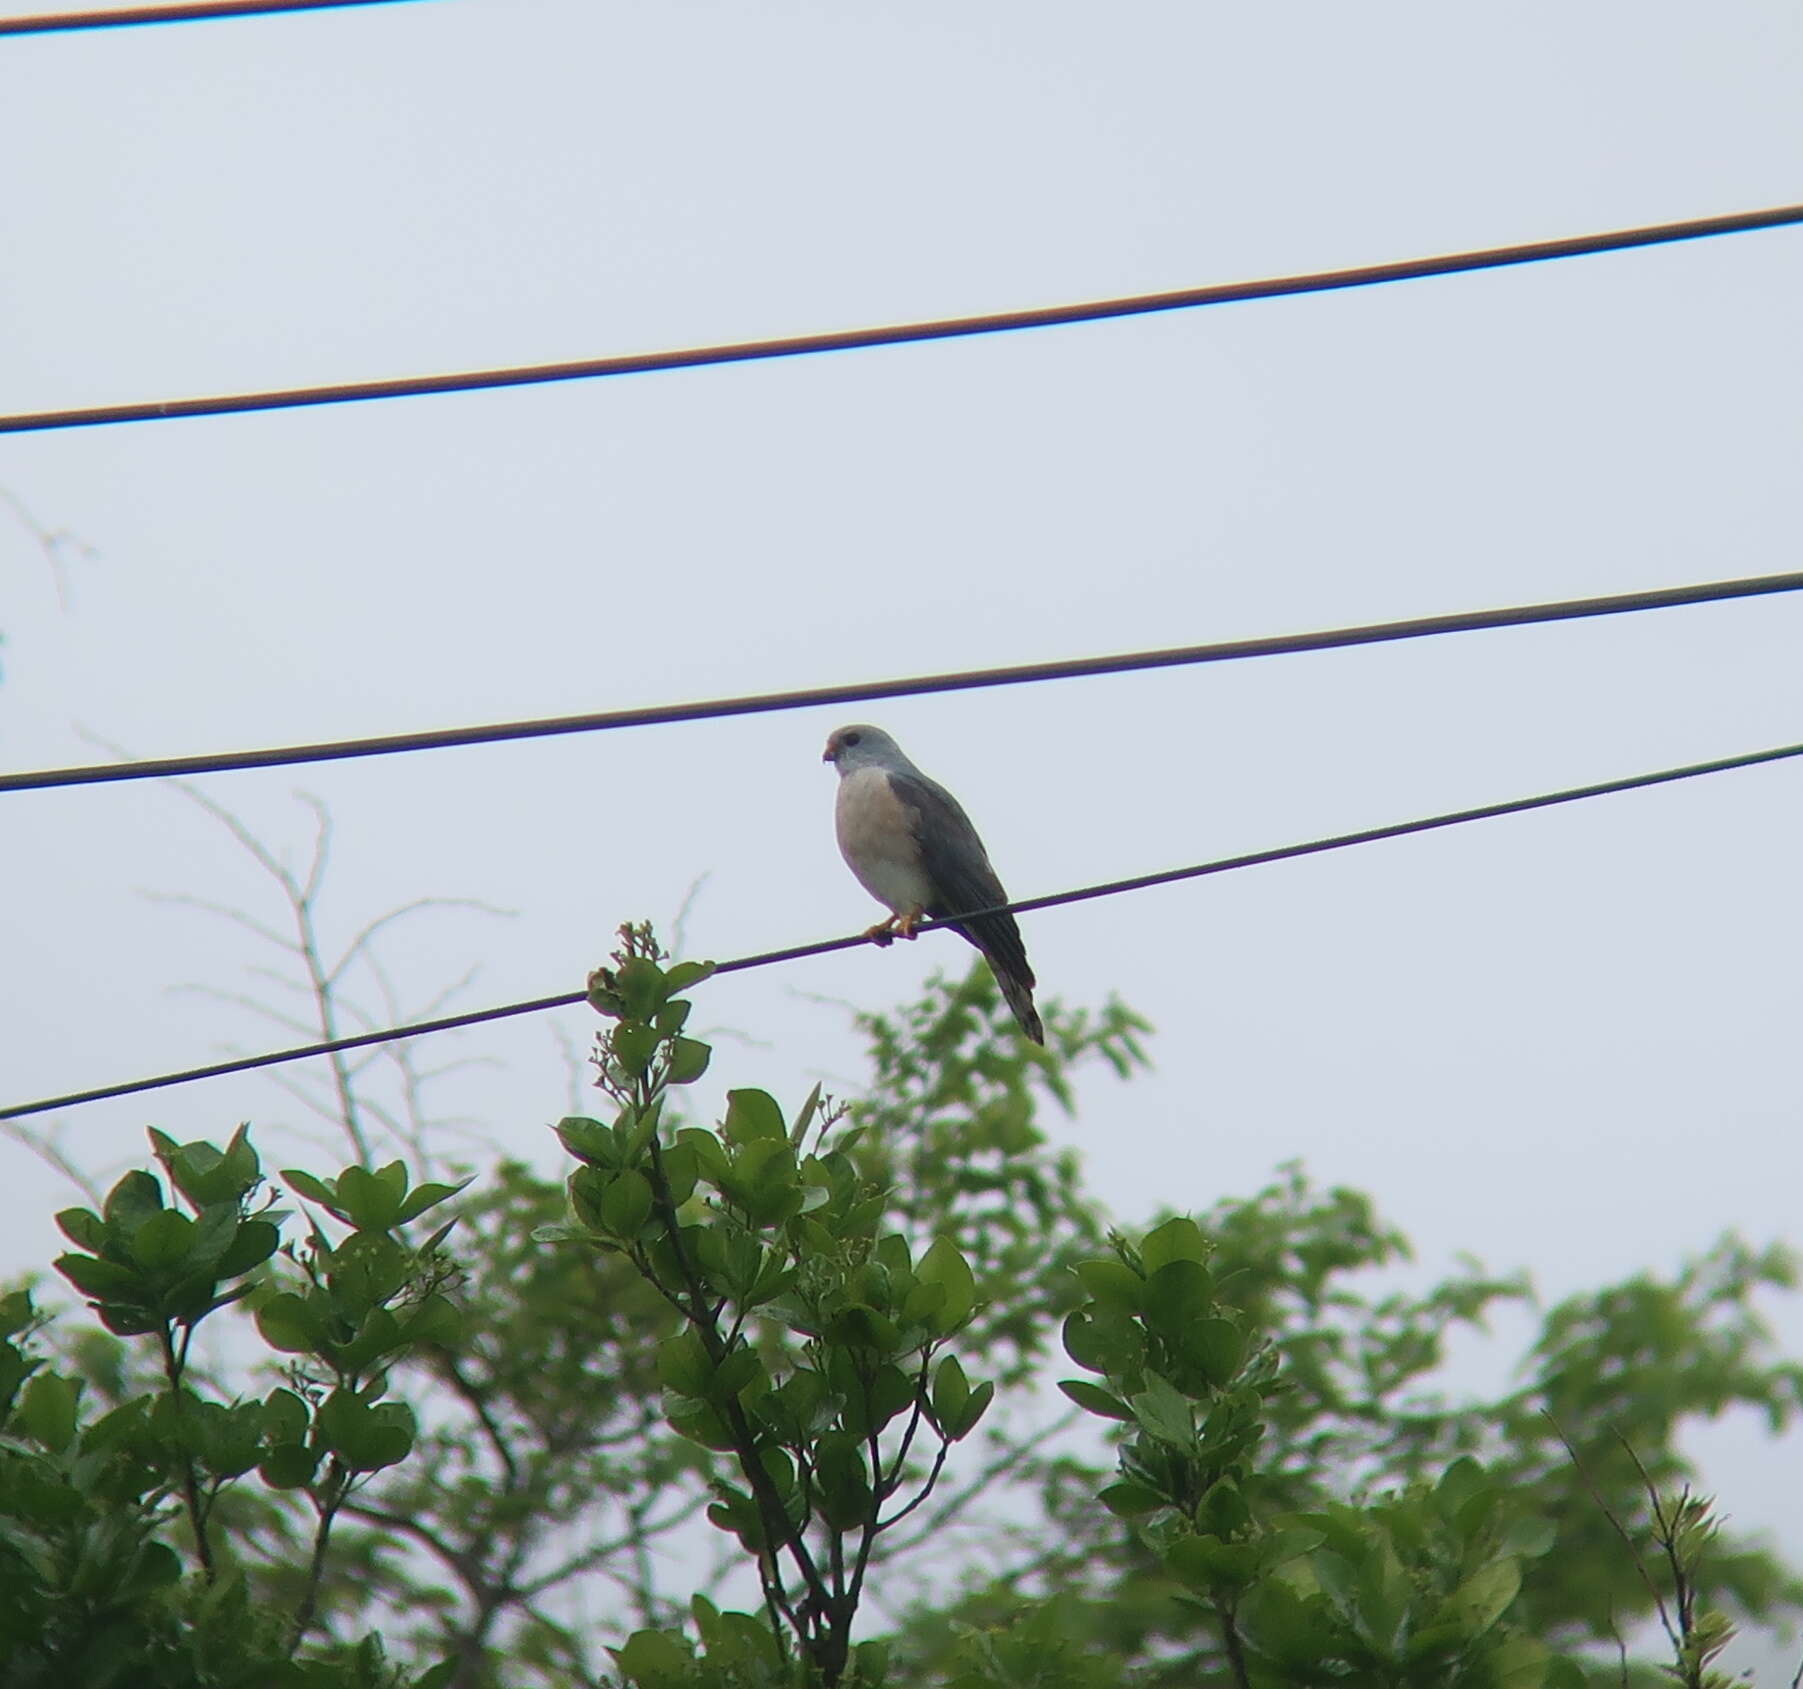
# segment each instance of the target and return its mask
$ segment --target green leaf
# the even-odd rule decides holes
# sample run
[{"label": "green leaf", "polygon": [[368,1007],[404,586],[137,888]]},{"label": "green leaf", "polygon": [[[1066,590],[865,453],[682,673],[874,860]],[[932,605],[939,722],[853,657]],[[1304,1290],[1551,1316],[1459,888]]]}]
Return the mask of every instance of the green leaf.
[{"label": "green leaf", "polygon": [[280,1244],[280,1229],[266,1219],[243,1220],[237,1226],[231,1242],[213,1269],[221,1279],[240,1276],[266,1261]]},{"label": "green leaf", "polygon": [[786,1141],[787,1133],[780,1105],[766,1092],[755,1088],[728,1091],[728,1106],[721,1132],[731,1144],[744,1145],[760,1139],[777,1139]]},{"label": "green leaf", "polygon": [[139,1222],[129,1234],[128,1249],[133,1258],[147,1273],[163,1273],[180,1265],[188,1255],[195,1231],[195,1223],[176,1209],[159,1209]]},{"label": "green leaf", "polygon": [[1258,1541],[1259,1571],[1265,1572],[1311,1553],[1325,1541],[1324,1533],[1311,1528],[1292,1527],[1274,1531]]},{"label": "green leaf", "polygon": [[969,1318],[975,1306],[975,1282],[971,1268],[955,1244],[945,1237],[939,1237],[930,1245],[915,1269],[918,1283],[943,1287],[946,1300],[931,1317],[932,1328],[942,1334],[949,1334],[960,1328]]},{"label": "green leaf", "polygon": [[1244,1360],[1248,1345],[1246,1337],[1234,1323],[1221,1317],[1200,1320],[1192,1329],[1183,1345],[1184,1352],[1196,1361],[1210,1385],[1218,1389],[1230,1382],[1238,1372]]},{"label": "green leaf", "polygon": [[1086,1381],[1065,1380],[1059,1382],[1058,1387],[1069,1399],[1091,1414],[1122,1421],[1132,1421],[1134,1413],[1123,1400],[1112,1393]]},{"label": "green leaf", "polygon": [[1166,1567],[1181,1581],[1204,1594],[1244,1589],[1260,1572],[1259,1546],[1252,1543],[1226,1543],[1211,1534],[1181,1538],[1166,1551]]},{"label": "green leaf", "polygon": [[1520,1588],[1519,1564],[1513,1559],[1501,1559],[1488,1564],[1470,1576],[1442,1602],[1429,1623],[1453,1625],[1468,1639],[1474,1640],[1492,1627],[1513,1601]]},{"label": "green leaf", "polygon": [[1134,1419],[1152,1437],[1181,1452],[1193,1453],[1197,1442],[1190,1402],[1160,1375],[1148,1371],[1145,1376],[1145,1388],[1129,1399]]},{"label": "green leaf", "polygon": [[138,1300],[149,1292],[140,1274],[114,1261],[83,1255],[66,1254],[56,1257],[53,1265],[79,1290],[91,1298],[104,1301]]},{"label": "green leaf", "polygon": [[1122,1312],[1133,1314],[1140,1312],[1147,1282],[1118,1259],[1097,1259],[1078,1263],[1074,1270],[1085,1291],[1099,1303]]},{"label": "green leaf", "polygon": [[270,1448],[258,1468],[260,1476],[270,1487],[278,1489],[295,1489],[305,1487],[312,1482],[323,1451],[298,1442],[284,1442]]},{"label": "green leaf", "polygon": [[670,1084],[679,1085],[691,1084],[705,1073],[711,1059],[711,1048],[707,1044],[684,1037],[679,1037],[672,1043],[668,1079]]},{"label": "green leaf", "polygon": [[1067,1317],[1063,1329],[1063,1344],[1070,1358],[1089,1371],[1118,1378],[1138,1372],[1145,1361],[1145,1340],[1133,1319],[1111,1309],[1096,1306],[1090,1311],[1079,1310]]},{"label": "green leaf", "polygon": [[1557,1527],[1552,1521],[1537,1517],[1518,1519],[1510,1523],[1504,1531],[1498,1545],[1499,1555],[1530,1559],[1539,1557],[1550,1551],[1558,1535]]},{"label": "green leaf", "polygon": [[1098,1494],[1098,1498],[1115,1516],[1127,1518],[1137,1517],[1170,1505],[1169,1498],[1144,1485],[1130,1481],[1120,1481],[1105,1487]]},{"label": "green leaf", "polygon": [[994,1398],[995,1386],[988,1380],[980,1383],[972,1390],[955,1426],[949,1425],[944,1427],[951,1440],[959,1441],[975,1429]]},{"label": "green leaf", "polygon": [[662,986],[663,999],[666,1001],[710,977],[715,972],[716,964],[711,961],[686,961],[673,964],[665,973]]},{"label": "green leaf", "polygon": [[431,1343],[446,1347],[454,1345],[461,1333],[463,1322],[459,1309],[446,1297],[433,1293],[419,1303],[402,1327],[401,1335],[408,1344]]},{"label": "green leaf", "polygon": [[618,1164],[618,1151],[611,1132],[600,1122],[588,1117],[566,1117],[553,1128],[567,1151],[577,1159],[589,1164],[612,1168]]},{"label": "green leaf", "polygon": [[849,1531],[864,1523],[871,1511],[872,1493],[863,1454],[857,1440],[842,1432],[829,1432],[819,1439],[815,1453],[819,1512],[834,1530]]},{"label": "green leaf", "polygon": [[1147,1235],[1141,1246],[1141,1257],[1149,1276],[1169,1262],[1180,1259],[1206,1264],[1209,1252],[1207,1243],[1195,1222],[1187,1217],[1178,1216],[1162,1224]]},{"label": "green leaf", "polygon": [[622,1020],[612,1031],[609,1041],[612,1057],[627,1075],[635,1079],[643,1077],[656,1053],[660,1041],[654,1027],[635,1020]]},{"label": "green leaf", "polygon": [[68,1238],[80,1248],[94,1254],[99,1254],[106,1237],[106,1226],[99,1216],[85,1208],[70,1208],[57,1213],[55,1217],[58,1226]]},{"label": "green leaf", "polygon": [[656,1350],[656,1373],[661,1386],[686,1396],[700,1398],[707,1395],[714,1368],[700,1337],[691,1327],[661,1341]]},{"label": "green leaf", "polygon": [[133,1170],[122,1177],[109,1193],[103,1206],[104,1217],[108,1222],[118,1224],[129,1233],[138,1222],[164,1207],[161,1183],[152,1175],[140,1170]]},{"label": "green leaf", "polygon": [[659,1153],[672,1207],[681,1208],[692,1195],[699,1176],[699,1160],[691,1142],[677,1142],[664,1147]]},{"label": "green leaf", "polygon": [[74,1437],[81,1385],[79,1381],[48,1372],[39,1372],[27,1382],[14,1414],[25,1433],[54,1453],[62,1453]]},{"label": "green leaf", "polygon": [[281,1172],[280,1177],[297,1195],[325,1207],[330,1212],[343,1217],[335,1191],[332,1186],[311,1174],[297,1169],[286,1169]]},{"label": "green leaf", "polygon": [[647,957],[634,956],[627,958],[613,977],[613,987],[624,1003],[626,1015],[633,1020],[646,1021],[664,997],[665,974],[658,964]]},{"label": "green leaf", "polygon": [[173,1549],[163,1543],[153,1541],[142,1544],[125,1573],[107,1592],[113,1600],[125,1605],[160,1588],[166,1588],[179,1582],[183,1571],[182,1562]]},{"label": "green leaf", "polygon": [[934,1419],[949,1437],[949,1427],[959,1424],[970,1395],[970,1386],[957,1356],[947,1355],[940,1362],[934,1377],[932,1397]]},{"label": "green leaf", "polygon": [[422,1183],[404,1197],[396,1217],[396,1224],[406,1224],[433,1208],[457,1195],[474,1181],[472,1176],[451,1184],[431,1182]]},{"label": "green leaf", "polygon": [[1194,1323],[1210,1316],[1215,1312],[1213,1277],[1205,1266],[1187,1257],[1164,1262],[1144,1284],[1144,1306],[1148,1322],[1167,1337],[1179,1335]]},{"label": "green leaf", "polygon": [[769,1387],[763,1363],[757,1352],[741,1340],[739,1346],[723,1357],[708,1383],[708,1394],[713,1400],[720,1401],[739,1396],[746,1389],[762,1380],[760,1389]]},{"label": "green leaf", "polygon": [[730,1169],[730,1159],[719,1139],[713,1133],[690,1127],[677,1130],[675,1143],[677,1147],[688,1147],[695,1155],[700,1177],[717,1186]]},{"label": "green leaf", "polygon": [[315,1421],[320,1437],[346,1467],[354,1471],[374,1471],[399,1462],[411,1452],[415,1436],[411,1411],[402,1403],[365,1404],[354,1392],[342,1388],[333,1392],[319,1408]]},{"label": "green leaf", "polygon": [[653,1193],[650,1183],[641,1173],[629,1168],[617,1176],[603,1193],[600,1203],[600,1214],[604,1229],[613,1235],[628,1241],[635,1240],[649,1217],[653,1206]]},{"label": "green leaf", "polygon": [[824,1093],[821,1083],[816,1082],[797,1115],[791,1131],[791,1145],[799,1154],[803,1147],[808,1130],[820,1109]]},{"label": "green leaf", "polygon": [[665,1689],[665,1685],[686,1684],[694,1661],[693,1650],[685,1639],[662,1631],[642,1630],[632,1634],[621,1649],[610,1649],[622,1673],[628,1681],[642,1689]]},{"label": "green leaf", "polygon": [[307,1300],[297,1294],[285,1292],[272,1297],[256,1310],[257,1325],[265,1341],[273,1348],[290,1353],[313,1352],[321,1341],[323,1332],[319,1318]]},{"label": "green leaf", "polygon": [[679,1435],[704,1447],[720,1452],[732,1452],[736,1447],[735,1435],[717,1409],[708,1402],[675,1399],[667,1406],[666,1415],[668,1422]]},{"label": "green leaf", "polygon": [[262,1402],[262,1428],[265,1439],[272,1443],[299,1441],[305,1436],[309,1416],[306,1401],[293,1391],[285,1388],[277,1388]]},{"label": "green leaf", "polygon": [[886,1355],[895,1354],[901,1347],[901,1334],[894,1321],[863,1304],[853,1304],[835,1315],[830,1322],[829,1329],[832,1340],[851,1348]]},{"label": "green leaf", "polygon": [[33,1323],[37,1317],[30,1291],[22,1289],[7,1292],[0,1296],[0,1337],[11,1337],[23,1331]]},{"label": "green leaf", "polygon": [[336,1182],[336,1192],[341,1211],[360,1232],[385,1233],[397,1222],[403,1194],[394,1189],[392,1180],[357,1165],[343,1169]]}]

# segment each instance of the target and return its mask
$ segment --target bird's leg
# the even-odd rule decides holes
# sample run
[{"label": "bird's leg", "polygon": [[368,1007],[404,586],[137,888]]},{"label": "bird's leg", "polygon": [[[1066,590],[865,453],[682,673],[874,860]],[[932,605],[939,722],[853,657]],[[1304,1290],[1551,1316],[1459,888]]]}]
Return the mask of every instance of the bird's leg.
[{"label": "bird's leg", "polygon": [[881,947],[886,947],[898,937],[912,941],[916,936],[916,930],[925,918],[926,913],[923,907],[916,906],[906,911],[894,914],[884,921],[866,931],[863,936],[869,941]]}]

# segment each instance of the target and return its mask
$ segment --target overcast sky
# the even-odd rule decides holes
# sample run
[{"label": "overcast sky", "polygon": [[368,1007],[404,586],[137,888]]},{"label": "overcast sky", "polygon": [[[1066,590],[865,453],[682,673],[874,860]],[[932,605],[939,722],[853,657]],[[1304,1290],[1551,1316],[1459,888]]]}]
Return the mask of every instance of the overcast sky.
[{"label": "overcast sky", "polygon": [[[1780,231],[1466,277],[938,345],[464,396],[12,437],[0,442],[0,488],[96,552],[64,547],[68,606],[25,522],[0,501],[0,764],[94,761],[84,730],[148,755],[304,741],[1226,638],[1792,569],[1803,440],[1803,232]],[[1803,15],[1790,3],[1281,7],[1005,3],[958,7],[431,0],[385,8],[0,42],[0,409],[16,411],[547,361],[1170,289],[1756,208],[1803,198]],[[1121,1220],[1252,1191],[1286,1158],[1372,1192],[1438,1275],[1468,1250],[1558,1296],[1698,1252],[1729,1227],[1758,1242],[1795,1232],[1802,768],[1785,765],[1031,916],[1024,929],[1046,995],[1092,1004],[1117,991],[1157,1024],[1152,1077],[1089,1083],[1066,1136]],[[965,801],[1016,896],[1803,738],[1803,602],[1788,598],[1387,648],[863,707]],[[217,778],[204,786],[299,862],[309,833],[297,786],[327,802],[338,829],[322,919],[335,939],[412,897],[469,897],[518,913],[434,915],[387,952],[407,1010],[480,963],[467,1006],[576,988],[621,919],[689,913],[690,951],[719,958],[853,931],[877,913],[836,858],[821,747],[843,709]],[[11,796],[0,838],[0,1077],[9,1102],[265,1047],[272,1029],[172,986],[255,989],[256,940],[145,890],[281,914],[253,863],[191,803],[149,784]],[[759,1042],[724,1045],[714,1077],[798,1099],[815,1077],[861,1071],[843,1004],[883,1008],[967,952],[945,936],[720,981],[699,1014]],[[486,1058],[439,1099],[545,1165],[568,1074],[548,1017],[447,1038],[443,1055]],[[141,1156],[147,1121],[185,1137],[299,1120],[291,1097],[253,1076],[70,1113],[65,1142],[89,1166]],[[1734,1424],[1695,1439],[1727,1510],[1803,1555],[1798,1449]],[[47,1261],[65,1186],[9,1147],[0,1273]],[[1508,1342],[1462,1346],[1453,1386],[1500,1383]],[[1803,1327],[1795,1301],[1770,1309],[1794,1351]]]}]

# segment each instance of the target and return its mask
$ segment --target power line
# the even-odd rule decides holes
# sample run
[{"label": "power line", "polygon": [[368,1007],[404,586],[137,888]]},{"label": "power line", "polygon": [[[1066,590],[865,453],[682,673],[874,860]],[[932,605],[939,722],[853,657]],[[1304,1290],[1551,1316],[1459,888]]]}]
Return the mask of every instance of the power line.
[{"label": "power line", "polygon": [[[1456,826],[1803,756],[1800,743],[1461,810],[1026,899],[920,924],[923,932],[986,915],[1030,912]],[[573,991],[350,1036],[40,1100],[0,1109],[0,1122],[130,1095],[583,1003],[586,992]],[[755,954],[718,964],[713,972],[723,975],[799,960],[863,945],[871,940],[859,935]]]},{"label": "power line", "polygon": [[1425,617],[1402,621],[1108,656],[1079,658],[827,687],[286,747],[0,774],[0,793],[218,773],[746,715],[894,698],[1311,652],[1687,606],[1803,590],[1803,571],[1598,597]]},{"label": "power line", "polygon": [[38,431],[431,395],[664,371],[982,335],[1368,286],[1803,224],[1803,204],[1674,223],[1309,274],[977,316],[541,365],[0,416],[0,433]]},{"label": "power line", "polygon": [[0,36],[86,31],[145,25],[220,19],[401,3],[401,0],[203,0],[193,3],[0,18]]}]

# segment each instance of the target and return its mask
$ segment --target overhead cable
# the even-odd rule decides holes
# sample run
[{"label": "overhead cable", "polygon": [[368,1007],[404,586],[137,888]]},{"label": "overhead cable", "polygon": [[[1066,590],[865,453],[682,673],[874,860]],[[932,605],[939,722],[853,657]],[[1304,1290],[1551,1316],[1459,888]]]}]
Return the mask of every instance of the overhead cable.
[{"label": "overhead cable", "polygon": [[192,776],[774,712],[913,696],[1303,653],[1695,605],[1803,590],[1803,571],[1595,597],[1449,614],[1305,633],[780,692],[322,743],[0,774],[0,793],[138,780]]},{"label": "overhead cable", "polygon": [[[1440,814],[1030,898],[922,923],[917,930],[924,932],[995,914],[1030,912],[1219,874],[1700,777],[1803,756],[1803,743],[1799,743]],[[297,1061],[579,1004],[586,1000],[586,992],[572,991],[330,1040],[57,1096],[0,1109],[0,1122]],[[874,942],[867,933],[749,955],[715,965],[714,974],[725,975],[813,957]]]},{"label": "overhead cable", "polygon": [[118,404],[0,416],[0,434],[232,414],[600,378],[950,339],[1377,285],[1764,230],[1803,223],[1803,205],[1791,205],[1672,223],[1315,273],[967,317],[599,358],[570,362],[243,393]]},{"label": "overhead cable", "polygon": [[200,0],[196,3],[160,5],[0,18],[0,36],[78,32],[157,24],[200,21],[401,3],[401,0]]}]

